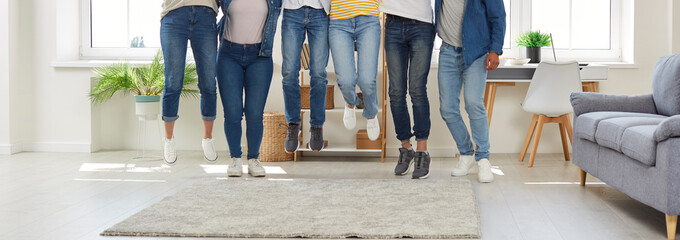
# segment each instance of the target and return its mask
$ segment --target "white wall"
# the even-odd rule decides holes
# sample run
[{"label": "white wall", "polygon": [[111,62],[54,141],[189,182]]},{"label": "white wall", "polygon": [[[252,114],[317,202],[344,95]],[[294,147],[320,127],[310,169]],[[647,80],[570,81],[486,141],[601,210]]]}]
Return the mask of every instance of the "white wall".
[{"label": "white wall", "polygon": [[[15,77],[21,84],[11,99],[18,102],[20,110],[11,115],[22,124],[18,131],[24,150],[49,151],[89,151],[95,149],[128,149],[138,147],[137,121],[134,117],[134,104],[130,96],[121,96],[101,105],[92,107],[88,102],[86,95],[90,86],[91,68],[55,68],[50,66],[50,62],[63,57],[63,52],[73,52],[73,44],[77,43],[78,33],[72,29],[79,24],[77,17],[66,14],[67,18],[57,17],[55,9],[67,6],[77,6],[77,0],[28,0],[21,0],[19,6],[20,20],[17,48],[22,54],[12,55],[11,62],[18,62],[11,68],[17,73]],[[671,33],[669,29],[678,29],[678,20],[668,15],[680,16],[677,4],[674,8],[675,14],[668,11],[669,1],[656,0],[652,1],[635,1],[634,59],[639,68],[631,69],[610,69],[610,81],[600,84],[601,92],[615,94],[642,94],[651,92],[651,74],[656,60],[661,56],[670,54],[670,45],[677,51],[678,33]],[[523,111],[519,105],[527,91],[528,84],[517,84],[517,86],[499,88],[496,100],[495,110],[491,125],[491,151],[497,153],[514,153],[519,152],[528,127],[531,115]],[[177,122],[176,133],[179,150],[198,150],[202,130],[197,100],[182,100],[180,110],[181,119]],[[430,144],[431,151],[437,155],[452,155],[455,151],[455,145],[439,114],[437,80],[436,71],[432,71],[429,80],[429,93],[431,97],[432,129]],[[280,77],[280,55],[275,50],[275,70],[266,111],[283,111]],[[538,152],[561,152],[557,127],[548,125],[545,129]],[[351,141],[353,134],[348,134],[341,126],[340,114],[327,114],[328,123],[325,134],[329,139],[340,134],[342,141]],[[218,105],[218,120],[214,131],[218,149],[226,150],[222,124],[221,106]],[[158,123],[149,123],[148,147],[158,147]],[[389,146],[393,155],[397,146],[391,117],[387,117]],[[336,105],[342,105],[340,93],[336,90]],[[57,35],[57,31],[65,32],[67,36]],[[56,48],[64,44],[68,45],[63,48]],[[76,41],[68,43],[69,39]],[[78,55],[71,53],[71,57]]]},{"label": "white wall", "polygon": [[10,153],[10,104],[9,97],[10,99],[9,70],[9,45],[10,47],[9,38],[9,0],[0,0],[0,154],[6,154]]}]

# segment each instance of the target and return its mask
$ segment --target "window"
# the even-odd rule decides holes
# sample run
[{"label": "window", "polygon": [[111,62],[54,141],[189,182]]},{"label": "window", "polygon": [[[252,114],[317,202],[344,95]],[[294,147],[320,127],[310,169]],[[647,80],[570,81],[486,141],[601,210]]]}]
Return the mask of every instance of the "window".
[{"label": "window", "polygon": [[160,47],[160,16],[163,0],[83,0],[83,23],[81,45],[81,57],[86,58],[107,58],[116,59],[125,58],[129,59],[150,58]]},{"label": "window", "polygon": [[616,61],[620,60],[621,51],[620,42],[620,25],[621,19],[620,0],[531,0],[531,29],[552,34],[555,47],[557,51],[558,58],[569,59]]}]

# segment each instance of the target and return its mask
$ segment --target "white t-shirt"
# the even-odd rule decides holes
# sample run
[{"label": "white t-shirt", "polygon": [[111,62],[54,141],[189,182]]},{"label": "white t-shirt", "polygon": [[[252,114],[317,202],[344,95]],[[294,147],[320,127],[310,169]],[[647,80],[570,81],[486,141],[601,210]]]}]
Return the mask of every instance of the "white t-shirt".
[{"label": "white t-shirt", "polygon": [[380,7],[381,11],[389,14],[420,21],[429,23],[433,23],[433,13],[432,4],[431,0],[382,0]]}]

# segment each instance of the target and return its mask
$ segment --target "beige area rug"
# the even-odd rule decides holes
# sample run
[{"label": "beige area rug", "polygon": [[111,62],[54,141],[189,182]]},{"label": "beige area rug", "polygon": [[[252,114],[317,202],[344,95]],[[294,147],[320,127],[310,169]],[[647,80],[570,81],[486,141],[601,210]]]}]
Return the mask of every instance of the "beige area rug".
[{"label": "beige area rug", "polygon": [[109,236],[185,237],[262,238],[367,238],[472,239],[481,238],[479,216],[474,192],[469,181],[465,179],[435,180],[371,180],[259,179],[231,178],[200,183],[183,190],[136,214],[105,231],[100,235]]}]

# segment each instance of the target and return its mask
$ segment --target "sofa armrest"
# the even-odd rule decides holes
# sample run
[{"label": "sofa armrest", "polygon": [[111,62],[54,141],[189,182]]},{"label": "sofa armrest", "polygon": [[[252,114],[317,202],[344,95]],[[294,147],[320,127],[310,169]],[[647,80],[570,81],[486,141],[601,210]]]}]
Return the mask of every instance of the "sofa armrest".
[{"label": "sofa armrest", "polygon": [[680,115],[676,115],[666,119],[659,124],[656,129],[654,133],[654,137],[657,142],[661,142],[666,140],[669,138],[680,137]]},{"label": "sofa armrest", "polygon": [[601,111],[631,112],[657,114],[656,106],[653,99],[652,94],[626,96],[628,95],[614,95],[586,92],[575,92],[571,94],[571,103],[573,107],[575,116],[578,116],[585,113]]}]

